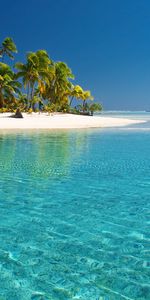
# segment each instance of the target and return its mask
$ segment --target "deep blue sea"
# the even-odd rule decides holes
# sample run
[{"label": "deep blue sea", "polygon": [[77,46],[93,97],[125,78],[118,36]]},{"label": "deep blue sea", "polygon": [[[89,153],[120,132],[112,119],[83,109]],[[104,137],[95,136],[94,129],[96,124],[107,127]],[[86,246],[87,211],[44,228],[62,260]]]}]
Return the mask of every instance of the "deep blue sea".
[{"label": "deep blue sea", "polygon": [[[125,300],[150,300],[150,294],[150,113],[125,113],[123,117],[146,119],[146,123],[122,128],[55,131],[9,132],[0,132],[0,290],[0,300]],[[123,113],[105,113],[112,116],[120,117]]]}]

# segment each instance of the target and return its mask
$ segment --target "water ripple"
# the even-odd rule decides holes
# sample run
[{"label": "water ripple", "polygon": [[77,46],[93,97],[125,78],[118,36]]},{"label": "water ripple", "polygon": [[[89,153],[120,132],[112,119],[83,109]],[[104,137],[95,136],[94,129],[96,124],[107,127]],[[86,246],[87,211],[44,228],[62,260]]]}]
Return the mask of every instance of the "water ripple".
[{"label": "water ripple", "polygon": [[116,131],[92,131],[70,131],[59,133],[46,133],[18,134],[1,136],[0,141],[1,160],[0,165],[1,176],[0,181],[0,208],[1,212],[0,233],[0,298],[7,300],[27,300],[32,299],[37,300],[72,300],[150,300],[150,252],[149,248],[150,242],[149,223],[150,204],[149,200],[150,194],[149,188],[150,182],[150,163],[149,159],[150,147],[150,137],[148,132],[144,133],[122,130]]}]

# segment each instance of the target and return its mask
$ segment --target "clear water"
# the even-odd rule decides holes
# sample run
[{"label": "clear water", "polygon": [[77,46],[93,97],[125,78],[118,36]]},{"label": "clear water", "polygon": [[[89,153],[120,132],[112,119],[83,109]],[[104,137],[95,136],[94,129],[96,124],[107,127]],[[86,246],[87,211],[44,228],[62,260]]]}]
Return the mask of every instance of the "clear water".
[{"label": "clear water", "polygon": [[0,274],[0,300],[66,300],[70,299],[79,300],[150,300],[150,130],[143,130],[137,129],[95,130],[66,131],[58,132],[6,133],[0,133]]}]

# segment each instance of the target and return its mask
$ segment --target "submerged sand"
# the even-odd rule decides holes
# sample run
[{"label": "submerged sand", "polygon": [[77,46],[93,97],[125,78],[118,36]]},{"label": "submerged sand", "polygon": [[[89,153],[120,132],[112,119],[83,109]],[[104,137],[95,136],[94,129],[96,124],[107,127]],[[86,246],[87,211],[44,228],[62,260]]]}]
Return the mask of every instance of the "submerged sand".
[{"label": "submerged sand", "polygon": [[141,123],[146,122],[142,120],[135,120],[122,118],[118,118],[102,116],[85,116],[69,114],[61,114],[33,113],[31,114],[23,113],[23,119],[10,118],[11,113],[1,113],[0,116],[0,130],[3,129],[56,129],[91,128],[102,128],[117,127],[124,126]]}]

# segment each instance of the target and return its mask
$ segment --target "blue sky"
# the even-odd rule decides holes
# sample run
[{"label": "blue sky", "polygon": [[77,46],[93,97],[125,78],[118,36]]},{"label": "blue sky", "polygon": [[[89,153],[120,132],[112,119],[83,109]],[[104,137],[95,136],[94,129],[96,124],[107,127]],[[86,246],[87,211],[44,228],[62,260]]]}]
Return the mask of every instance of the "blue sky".
[{"label": "blue sky", "polygon": [[65,61],[69,65],[76,77],[76,83],[80,84],[84,89],[90,89],[96,100],[102,102],[105,109],[110,109],[141,110],[150,109],[150,0],[144,0],[52,0],[28,0],[24,1],[16,0],[1,1],[0,16],[1,23],[0,42],[7,36],[11,36],[14,40],[18,48],[19,53],[16,57],[16,61],[24,60],[26,51],[34,51],[40,49],[46,49],[52,59]]}]

